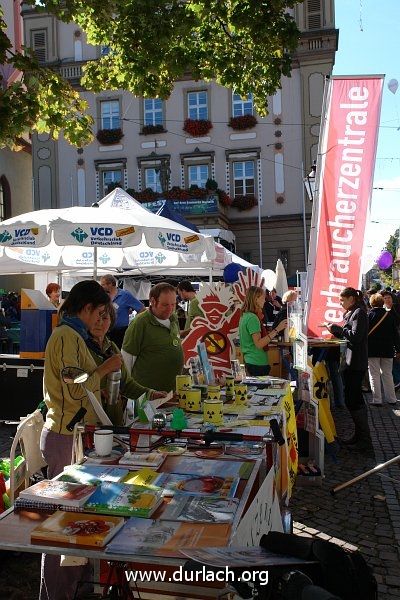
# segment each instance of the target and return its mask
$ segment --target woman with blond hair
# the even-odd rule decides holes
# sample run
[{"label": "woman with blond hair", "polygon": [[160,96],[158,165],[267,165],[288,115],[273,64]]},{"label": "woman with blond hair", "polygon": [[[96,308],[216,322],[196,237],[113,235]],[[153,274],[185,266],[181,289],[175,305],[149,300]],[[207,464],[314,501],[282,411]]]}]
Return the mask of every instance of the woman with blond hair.
[{"label": "woman with blond hair", "polygon": [[262,336],[262,325],[260,319],[265,301],[265,292],[263,288],[255,286],[251,286],[247,291],[242,309],[242,313],[239,324],[239,335],[241,351],[243,355],[247,373],[251,376],[259,376],[268,375],[270,370],[267,354],[265,350],[269,343],[273,339],[285,328],[287,324],[286,320],[282,321],[276,328],[271,330],[268,334]]}]

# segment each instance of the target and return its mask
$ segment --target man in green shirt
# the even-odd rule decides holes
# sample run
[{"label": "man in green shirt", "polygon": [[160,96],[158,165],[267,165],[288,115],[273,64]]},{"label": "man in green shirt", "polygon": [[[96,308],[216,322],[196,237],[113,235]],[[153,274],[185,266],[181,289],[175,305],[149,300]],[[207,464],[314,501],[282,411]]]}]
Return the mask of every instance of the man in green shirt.
[{"label": "man in green shirt", "polygon": [[122,349],[122,355],[128,371],[139,384],[160,391],[166,391],[175,390],[175,376],[181,373],[183,365],[183,354],[177,317],[175,312],[176,302],[176,289],[168,283],[158,283],[151,289],[149,297],[150,304],[149,309],[139,314],[130,324],[125,334]]},{"label": "man in green shirt", "polygon": [[182,280],[177,287],[177,291],[182,300],[188,301],[187,318],[186,317],[185,327],[183,331],[181,331],[181,337],[185,337],[189,332],[191,323],[196,316],[204,316],[203,312],[199,306],[199,300],[197,299],[195,290],[192,284],[189,280]]}]

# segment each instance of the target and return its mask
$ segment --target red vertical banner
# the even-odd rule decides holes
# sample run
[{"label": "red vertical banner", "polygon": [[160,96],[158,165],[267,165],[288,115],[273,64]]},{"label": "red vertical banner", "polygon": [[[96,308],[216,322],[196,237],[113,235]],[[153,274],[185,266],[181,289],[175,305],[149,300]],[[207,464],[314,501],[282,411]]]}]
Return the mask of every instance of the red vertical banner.
[{"label": "red vertical banner", "polygon": [[383,82],[383,76],[333,77],[326,83],[329,87],[326,95],[325,118],[322,125],[319,151],[318,170],[319,192],[316,199],[318,213],[314,242],[310,242],[308,277],[308,336],[330,335],[327,329],[320,328],[323,322],[342,323],[343,313],[339,303],[339,294],[346,287],[358,288],[361,278],[361,261],[366,223],[369,211],[375,161]]}]

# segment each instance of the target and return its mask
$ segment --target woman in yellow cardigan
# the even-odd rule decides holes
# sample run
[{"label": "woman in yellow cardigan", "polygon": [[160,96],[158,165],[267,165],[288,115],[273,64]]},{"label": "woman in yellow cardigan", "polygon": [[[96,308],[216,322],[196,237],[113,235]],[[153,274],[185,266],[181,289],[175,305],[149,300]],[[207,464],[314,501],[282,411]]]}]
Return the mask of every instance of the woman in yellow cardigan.
[{"label": "woman in yellow cardigan", "polygon": [[[44,366],[44,400],[48,409],[41,437],[40,447],[44,458],[48,466],[48,479],[54,478],[71,462],[73,436],[67,427],[81,407],[85,409],[84,423],[95,424],[97,419],[83,386],[79,384],[66,384],[61,376],[64,367],[77,367],[90,374],[84,386],[92,391],[100,402],[100,380],[108,374],[121,368],[122,359],[119,354],[114,354],[98,366],[91,355],[86,345],[88,330],[100,321],[106,308],[110,303],[108,295],[96,281],[80,281],[73,287],[60,310],[60,323],[53,331],[46,346]],[[71,600],[74,596],[76,585],[79,580],[88,580],[87,574],[83,572],[83,567],[71,566],[60,568],[60,556],[43,555],[40,594],[40,600]]]}]

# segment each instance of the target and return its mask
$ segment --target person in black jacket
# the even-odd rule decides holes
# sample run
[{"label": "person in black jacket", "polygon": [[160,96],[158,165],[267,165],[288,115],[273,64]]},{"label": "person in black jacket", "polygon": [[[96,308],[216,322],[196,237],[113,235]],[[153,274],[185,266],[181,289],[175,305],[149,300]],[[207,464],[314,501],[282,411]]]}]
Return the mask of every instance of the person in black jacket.
[{"label": "person in black jacket", "polygon": [[334,336],[347,341],[345,361],[345,367],[342,373],[344,385],[345,404],[349,411],[355,427],[354,435],[348,440],[341,442],[360,451],[371,451],[371,442],[367,410],[362,391],[362,382],[368,366],[368,318],[362,292],[351,287],[343,289],[340,295],[340,304],[345,311],[343,327],[329,323],[324,324]]},{"label": "person in black jacket", "polygon": [[386,400],[389,404],[396,404],[397,400],[394,385],[392,373],[394,352],[400,353],[400,338],[395,316],[392,311],[386,311],[384,307],[384,299],[382,295],[378,293],[371,296],[370,300],[370,304],[372,308],[368,315],[369,323],[368,350],[368,365],[369,377],[372,393],[372,405],[382,405],[382,393],[381,378]]}]

